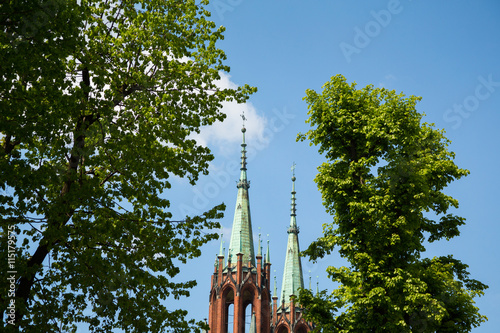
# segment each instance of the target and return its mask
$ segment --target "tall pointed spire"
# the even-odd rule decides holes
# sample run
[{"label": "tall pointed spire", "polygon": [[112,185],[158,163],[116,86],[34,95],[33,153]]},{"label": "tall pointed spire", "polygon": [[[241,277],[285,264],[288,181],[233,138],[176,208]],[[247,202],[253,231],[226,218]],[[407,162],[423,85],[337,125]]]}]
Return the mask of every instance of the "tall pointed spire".
[{"label": "tall pointed spire", "polygon": [[282,287],[282,304],[288,304],[290,296],[293,295],[299,296],[297,290],[304,287],[302,268],[301,264],[299,243],[298,239],[299,229],[296,222],[296,217],[295,176],[295,162],[292,167],[292,191],[291,214],[290,225],[288,229],[288,240]]},{"label": "tall pointed spire", "polygon": [[[248,190],[250,186],[250,183],[247,179],[246,154],[245,134],[246,130],[243,123],[242,131],[241,158],[240,178],[237,184],[238,191],[230,243],[229,248],[229,255],[231,258],[231,262],[236,263],[237,261],[236,255],[241,252],[243,255],[242,261],[245,263],[250,261],[253,266],[255,266],[254,248],[251,221],[249,199]],[[243,122],[247,119],[242,115]]]}]

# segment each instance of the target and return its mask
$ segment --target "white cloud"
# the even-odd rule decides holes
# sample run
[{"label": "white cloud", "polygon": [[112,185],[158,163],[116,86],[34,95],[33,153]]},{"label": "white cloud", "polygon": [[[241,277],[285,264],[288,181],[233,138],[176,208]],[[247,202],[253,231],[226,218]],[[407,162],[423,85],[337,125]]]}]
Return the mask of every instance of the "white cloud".
[{"label": "white cloud", "polygon": [[384,79],[379,82],[379,87],[382,88],[387,88],[388,90],[388,86],[390,86],[395,82],[398,80],[393,74],[388,74],[384,76]]},{"label": "white cloud", "polygon": [[[201,133],[193,136],[199,144],[210,147],[213,150],[218,149],[224,154],[229,154],[238,149],[242,139],[241,127],[243,123],[241,115],[244,114],[246,119],[245,126],[247,130],[245,135],[247,143],[259,140],[263,137],[263,132],[267,124],[267,118],[259,114],[251,102],[247,102],[244,104],[239,104],[235,102],[224,102],[222,110],[227,116],[223,122],[217,122],[212,125],[201,128]],[[221,73],[221,79],[217,83],[218,87],[236,89],[237,85],[231,81],[229,74]]]}]

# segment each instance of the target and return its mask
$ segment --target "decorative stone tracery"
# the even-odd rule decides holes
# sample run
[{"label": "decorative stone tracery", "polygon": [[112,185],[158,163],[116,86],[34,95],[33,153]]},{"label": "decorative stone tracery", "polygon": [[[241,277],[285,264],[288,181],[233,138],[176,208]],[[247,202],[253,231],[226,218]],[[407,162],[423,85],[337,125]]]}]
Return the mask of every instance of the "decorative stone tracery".
[{"label": "decorative stone tracery", "polygon": [[210,297],[209,322],[210,332],[227,333],[229,320],[228,315],[229,306],[232,304],[234,309],[233,332],[239,332],[243,333],[245,328],[245,311],[247,306],[252,306],[252,312],[255,317],[256,332],[270,333],[271,324],[270,291],[270,263],[263,264],[261,255],[256,256],[257,268],[248,263],[243,266],[242,257],[242,253],[237,253],[238,260],[236,265],[223,267],[224,260],[224,256],[218,256],[218,262],[212,278],[212,283]]}]

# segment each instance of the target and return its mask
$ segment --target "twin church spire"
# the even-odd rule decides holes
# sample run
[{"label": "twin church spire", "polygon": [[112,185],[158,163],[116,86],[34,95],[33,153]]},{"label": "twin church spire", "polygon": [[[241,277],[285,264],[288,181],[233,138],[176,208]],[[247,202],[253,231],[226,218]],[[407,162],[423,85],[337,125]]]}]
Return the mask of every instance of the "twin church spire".
[{"label": "twin church spire", "polygon": [[[293,165],[291,215],[290,224],[288,228],[288,240],[281,292],[279,296],[276,289],[276,279],[274,275],[274,294],[271,289],[271,268],[269,244],[267,240],[267,252],[263,258],[260,232],[259,234],[257,254],[255,256],[249,197],[250,182],[247,177],[247,163],[245,135],[246,129],[243,123],[242,134],[240,178],[237,183],[237,197],[230,242],[227,256],[222,242],[212,277],[210,297],[209,320],[210,331],[216,333],[229,333],[231,325],[235,333],[245,333],[245,324],[250,324],[250,333],[309,332],[312,328],[311,323],[305,322],[302,316],[302,311],[290,296],[298,296],[298,288],[304,288],[298,238],[299,229],[296,220],[295,164]],[[251,316],[246,315],[249,305]],[[281,295],[281,303],[277,301]]]}]

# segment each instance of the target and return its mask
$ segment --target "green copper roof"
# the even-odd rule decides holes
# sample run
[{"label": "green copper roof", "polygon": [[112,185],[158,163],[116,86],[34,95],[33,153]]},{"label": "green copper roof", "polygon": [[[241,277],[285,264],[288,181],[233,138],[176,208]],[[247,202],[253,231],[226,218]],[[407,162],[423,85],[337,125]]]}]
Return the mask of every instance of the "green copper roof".
[{"label": "green copper roof", "polygon": [[255,266],[254,246],[253,239],[251,222],[250,209],[248,190],[250,186],[250,182],[247,180],[246,157],[246,151],[245,134],[246,130],[243,126],[242,131],[243,135],[241,164],[241,170],[239,182],[237,184],[238,191],[234,216],[229,251],[230,260],[234,266],[237,262],[237,254],[241,252],[243,255],[243,263],[245,264],[250,260],[253,266]]},{"label": "green copper roof", "polygon": [[[281,303],[288,304],[290,296],[293,295],[299,296],[297,290],[304,287],[302,268],[301,264],[299,242],[298,237],[299,229],[296,222],[295,181],[296,179],[293,173],[292,182],[292,193],[291,216],[290,225],[288,229],[288,239],[286,257],[283,277],[282,292],[281,294],[282,298]],[[293,171],[295,167],[295,163],[292,169]]]}]

